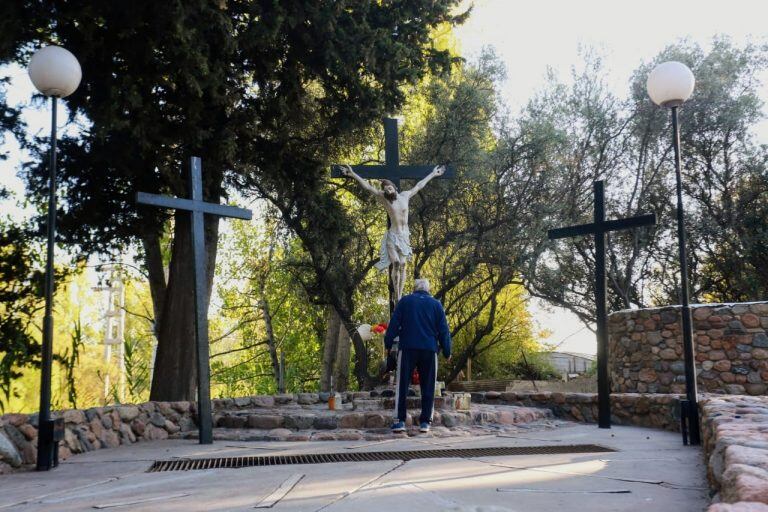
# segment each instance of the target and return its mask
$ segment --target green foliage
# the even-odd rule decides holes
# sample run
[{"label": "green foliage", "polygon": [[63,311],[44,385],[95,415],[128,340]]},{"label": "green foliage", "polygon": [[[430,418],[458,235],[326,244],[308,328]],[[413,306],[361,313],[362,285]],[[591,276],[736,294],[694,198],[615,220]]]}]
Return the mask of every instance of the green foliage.
[{"label": "green foliage", "polygon": [[317,390],[317,382],[320,376],[320,346],[324,320],[322,307],[312,305],[300,283],[295,278],[288,263],[301,248],[298,240],[288,234],[273,218],[267,217],[266,225],[234,223],[232,233],[224,236],[222,244],[226,248],[220,261],[218,294],[221,299],[221,314],[211,329],[222,334],[212,336],[212,390],[220,397],[277,392],[277,381],[268,344],[264,303],[268,305],[275,346],[275,354],[284,353],[286,389],[290,392]]},{"label": "green foliage", "polygon": [[0,411],[5,410],[12,394],[12,381],[20,377],[22,368],[29,365],[39,365],[40,345],[33,333],[33,324],[35,316],[41,307],[42,275],[40,271],[38,253],[33,246],[28,233],[18,227],[8,225],[0,220],[0,394]]},{"label": "green foliage", "polygon": [[[754,143],[754,126],[762,117],[758,79],[768,60],[767,48],[750,45],[739,48],[719,37],[707,53],[698,45],[683,42],[672,45],[634,72],[627,101],[608,92],[601,60],[593,53],[587,54],[583,68],[574,72],[570,86],[553,79],[529,104],[521,120],[519,134],[547,139],[545,157],[537,171],[547,175],[541,198],[551,203],[545,217],[546,228],[592,221],[592,180],[606,179],[608,218],[632,216],[655,211],[659,224],[654,228],[612,233],[607,241],[609,309],[678,303],[679,268],[677,250],[675,191],[669,110],[653,105],[646,95],[646,79],[653,66],[668,59],[687,63],[697,78],[693,96],[680,108],[683,173],[692,298],[726,301],[761,300],[767,293],[762,252],[755,251],[765,238],[766,165],[768,150]],[[594,321],[594,292],[593,287],[594,249],[590,236],[544,245],[525,273],[526,285],[533,294],[569,309],[586,321]]]}]

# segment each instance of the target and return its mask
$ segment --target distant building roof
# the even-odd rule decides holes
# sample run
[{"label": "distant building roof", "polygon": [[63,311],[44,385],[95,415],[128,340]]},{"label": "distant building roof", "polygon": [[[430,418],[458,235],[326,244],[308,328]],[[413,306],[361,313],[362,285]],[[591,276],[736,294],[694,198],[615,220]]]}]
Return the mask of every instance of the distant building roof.
[{"label": "distant building roof", "polygon": [[591,354],[571,352],[559,351],[551,351],[549,352],[543,352],[543,354],[560,355],[583,358],[592,361],[596,360],[596,355]]}]

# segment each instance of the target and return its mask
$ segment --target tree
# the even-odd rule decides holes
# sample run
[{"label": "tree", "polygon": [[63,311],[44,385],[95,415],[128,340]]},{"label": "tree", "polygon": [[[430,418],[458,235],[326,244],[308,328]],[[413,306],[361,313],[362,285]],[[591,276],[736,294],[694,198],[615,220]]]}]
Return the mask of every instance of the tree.
[{"label": "tree", "polygon": [[[445,69],[452,60],[448,53],[430,47],[430,31],[442,23],[457,23],[463,19],[450,13],[459,0],[372,3],[307,1],[149,2],[118,4],[79,1],[53,4],[31,0],[4,5],[0,61],[25,63],[33,46],[53,41],[77,54],[85,73],[79,90],[68,99],[72,119],[84,119],[81,137],[61,142],[61,177],[64,199],[60,213],[61,241],[91,252],[121,251],[127,245],[140,242],[152,292],[158,348],[151,398],[155,400],[192,399],[195,387],[195,362],[189,222],[185,213],[173,215],[173,239],[167,280],[160,242],[169,216],[153,209],[137,209],[133,200],[136,190],[184,195],[187,185],[182,165],[190,154],[203,158],[205,199],[218,200],[228,186],[255,190],[271,200],[280,210],[289,227],[299,235],[312,258],[320,292],[337,297],[330,301],[349,325],[353,285],[343,263],[329,256],[349,241],[341,210],[321,180],[329,156],[404,100],[400,85],[415,82],[429,70]],[[208,285],[210,291],[217,252],[218,220],[209,216],[205,227]],[[27,166],[30,191],[40,196],[44,191],[45,163]],[[37,140],[38,162],[44,162],[42,142]]]},{"label": "tree", "polygon": [[[765,67],[765,50],[755,46],[736,48],[725,39],[716,39],[710,52],[684,42],[670,46],[650,62],[639,67],[633,75],[629,99],[621,100],[607,91],[599,58],[588,53],[584,72],[574,73],[570,87],[551,79],[544,91],[526,107],[524,128],[551,140],[545,171],[549,174],[545,195],[556,200],[546,222],[551,227],[591,221],[592,200],[591,181],[606,178],[608,194],[606,211],[608,217],[624,217],[655,211],[659,224],[654,228],[611,234],[608,238],[608,305],[613,310],[678,302],[679,285],[671,131],[668,111],[651,104],[644,87],[648,74],[655,64],[668,60],[679,60],[691,66],[697,81],[693,96],[681,109],[684,186],[693,298],[723,300],[755,300],[764,295],[754,247],[765,237],[757,218],[766,193],[760,178],[765,172],[765,149],[755,146],[751,132],[761,113],[757,92],[759,71]],[[525,271],[526,285],[532,294],[571,310],[586,322],[594,322],[594,249],[591,238],[547,244]]]}]

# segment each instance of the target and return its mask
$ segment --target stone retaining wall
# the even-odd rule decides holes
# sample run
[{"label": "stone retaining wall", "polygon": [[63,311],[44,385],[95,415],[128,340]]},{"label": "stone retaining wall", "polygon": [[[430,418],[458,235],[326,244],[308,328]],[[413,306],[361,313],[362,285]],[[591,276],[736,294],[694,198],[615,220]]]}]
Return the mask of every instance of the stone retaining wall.
[{"label": "stone retaining wall", "polygon": [[[515,405],[530,407],[538,407],[551,409],[555,417],[578,422],[597,423],[598,405],[597,395],[593,393],[567,393],[551,392],[531,393],[490,391],[472,393],[472,403],[479,403]],[[661,429],[672,431],[679,431],[680,422],[679,403],[681,396],[669,394],[648,394],[626,393],[624,394],[611,394],[611,415],[612,423],[618,425],[628,425]]]},{"label": "stone retaining wall", "polygon": [[[745,395],[764,395],[768,389],[768,302],[750,303],[698,305],[692,306],[693,326],[699,388],[701,392]],[[680,306],[663,308],[619,311],[609,315],[609,367],[612,391],[620,393],[685,393],[685,380],[681,337]]]},{"label": "stone retaining wall", "polygon": [[715,397],[710,396],[700,402],[702,417],[702,440],[710,485],[716,493],[714,501],[721,502],[710,507],[709,512],[768,511],[768,398],[741,396]]},{"label": "stone retaining wall", "polygon": [[[59,447],[59,459],[65,459],[73,454],[134,443],[139,440],[157,440],[179,437],[181,433],[196,430],[196,402],[148,402],[143,404],[93,408],[82,410],[66,410],[55,413],[55,417],[63,417],[65,424],[65,436]],[[24,464],[32,464],[36,462],[38,414],[7,414],[0,417],[0,475]]]}]

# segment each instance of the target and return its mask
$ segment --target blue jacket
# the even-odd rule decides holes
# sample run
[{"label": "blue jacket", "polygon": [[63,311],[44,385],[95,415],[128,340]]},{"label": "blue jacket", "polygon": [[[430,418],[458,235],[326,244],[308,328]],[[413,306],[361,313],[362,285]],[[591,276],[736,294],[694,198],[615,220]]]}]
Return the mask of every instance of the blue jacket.
[{"label": "blue jacket", "polygon": [[395,337],[399,336],[399,349],[418,349],[436,352],[441,349],[446,358],[451,356],[451,337],[445,313],[441,303],[427,292],[418,291],[401,298],[394,311],[385,336],[385,346],[387,350],[391,349]]}]

